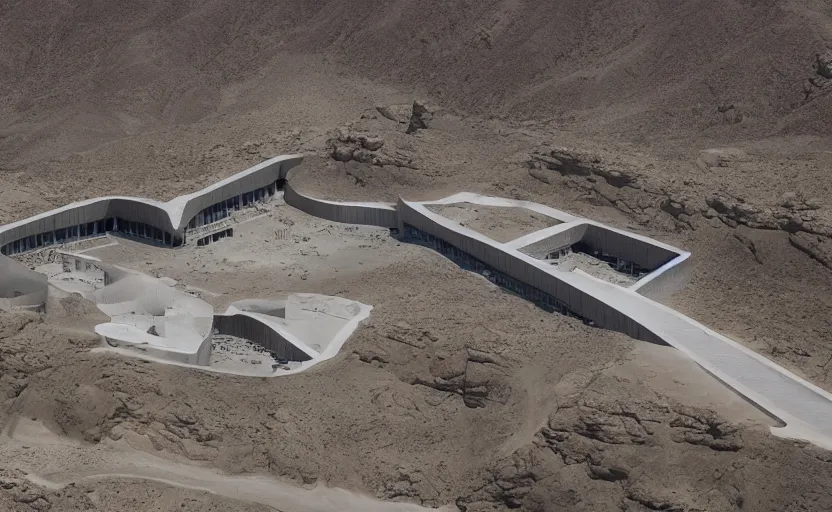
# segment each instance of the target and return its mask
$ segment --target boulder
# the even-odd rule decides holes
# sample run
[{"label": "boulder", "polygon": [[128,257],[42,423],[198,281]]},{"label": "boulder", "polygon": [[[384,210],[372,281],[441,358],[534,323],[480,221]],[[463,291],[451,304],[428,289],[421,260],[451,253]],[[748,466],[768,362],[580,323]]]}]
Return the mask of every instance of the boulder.
[{"label": "boulder", "polygon": [[376,110],[385,118],[398,123],[405,124],[409,122],[412,111],[412,106],[408,104],[394,104],[396,105],[382,106],[376,106]]},{"label": "boulder", "polygon": [[832,49],[819,53],[816,57],[816,61],[815,66],[817,74],[826,79],[832,79]]},{"label": "boulder", "polygon": [[413,103],[411,115],[408,128],[407,128],[406,133],[411,134],[415,133],[419,130],[429,128],[430,121],[434,118],[432,114],[424,102],[418,100]]}]

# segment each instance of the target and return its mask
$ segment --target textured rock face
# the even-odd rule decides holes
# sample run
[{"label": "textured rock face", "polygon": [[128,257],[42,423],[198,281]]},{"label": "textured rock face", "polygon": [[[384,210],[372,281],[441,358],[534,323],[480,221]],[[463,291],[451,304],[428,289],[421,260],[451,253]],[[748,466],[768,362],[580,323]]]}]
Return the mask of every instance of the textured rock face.
[{"label": "textured rock face", "polygon": [[818,74],[822,77],[826,79],[832,79],[832,50],[827,50],[823,52],[818,54],[816,60],[816,69]]},{"label": "textured rock face", "polygon": [[794,247],[802,251],[828,268],[832,270],[832,242],[829,238],[805,232],[798,232],[790,235],[789,240]]},{"label": "textured rock face", "polygon": [[608,184],[616,188],[632,185],[637,179],[637,175],[613,168],[600,160],[591,156],[564,149],[540,150],[532,153],[528,166],[532,169],[539,169],[543,167],[565,176],[572,175],[586,177],[591,177],[595,176],[603,178]]},{"label": "textured rock face", "polygon": [[413,103],[411,116],[406,133],[411,134],[415,133],[419,130],[429,128],[429,124],[433,117],[432,113],[424,102],[418,100]]},{"label": "textured rock face", "polygon": [[335,136],[329,140],[329,156],[334,160],[340,162],[356,162],[364,164],[379,166],[390,165],[400,167],[415,169],[416,167],[410,156],[399,151],[390,154],[380,151],[385,143],[384,138],[361,132],[356,132],[347,126],[337,129]]}]

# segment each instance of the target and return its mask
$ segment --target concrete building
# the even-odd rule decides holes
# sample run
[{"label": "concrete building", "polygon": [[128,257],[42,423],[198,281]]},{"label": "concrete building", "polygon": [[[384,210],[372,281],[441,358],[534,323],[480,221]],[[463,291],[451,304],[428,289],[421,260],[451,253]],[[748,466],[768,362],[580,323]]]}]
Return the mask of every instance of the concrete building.
[{"label": "concrete building", "polygon": [[[636,339],[674,346],[741,395],[786,424],[772,431],[777,435],[807,440],[832,450],[832,395],[744,346],[657,302],[683,287],[691,274],[690,253],[666,244],[535,203],[461,193],[439,201],[386,203],[325,201],[306,195],[292,188],[290,169],[302,160],[298,155],[273,158],[198,192],[164,203],[143,199],[112,197],[85,201],[0,227],[0,250],[4,254],[16,254],[49,245],[110,232],[174,247],[186,242],[190,234],[203,241],[233,234],[225,222],[231,213],[284,190],[285,203],[311,215],[335,222],[373,225],[396,230],[404,240],[434,248],[464,268],[484,275],[492,282],[535,303],[547,310],[577,317],[588,324],[624,333]],[[223,331],[247,335],[279,353],[314,362],[333,356],[353,329],[369,312],[368,306],[359,309],[335,335],[335,341],[316,349],[283,327],[279,316],[244,308],[228,311],[220,322]],[[528,209],[559,221],[555,225],[502,243],[431,211],[427,206],[463,203]],[[30,307],[46,301],[46,281],[5,256],[0,256],[0,307]],[[586,269],[563,267],[560,262],[571,257],[590,258],[596,265],[625,278],[614,282],[590,274]]]},{"label": "concrete building", "polygon": [[[275,195],[282,185],[289,170],[303,160],[301,155],[288,155],[274,158],[192,194],[178,197],[166,203],[144,198],[120,197],[107,197],[78,202],[0,227],[0,255],[14,255],[56,244],[60,244],[112,233],[166,246],[178,247],[187,241],[188,231],[218,223],[229,216],[231,212],[250,207]],[[202,238],[214,234],[202,232]]]}]

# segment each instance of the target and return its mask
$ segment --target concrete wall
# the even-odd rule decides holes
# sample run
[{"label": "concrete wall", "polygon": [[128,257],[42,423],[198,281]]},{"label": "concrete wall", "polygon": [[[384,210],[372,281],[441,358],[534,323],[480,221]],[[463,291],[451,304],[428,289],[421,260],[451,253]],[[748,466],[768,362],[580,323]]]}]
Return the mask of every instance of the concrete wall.
[{"label": "concrete wall", "polygon": [[518,249],[522,253],[527,254],[538,259],[542,259],[548,254],[581,242],[597,250],[636,264],[645,269],[656,269],[679,256],[680,252],[651,240],[632,234],[587,221],[563,229],[547,237]]},{"label": "concrete wall", "polygon": [[675,293],[681,290],[690,280],[692,273],[692,265],[690,253],[685,252],[643,278],[634,285],[630,289],[644,296],[656,301],[660,302],[667,299]]},{"label": "concrete wall", "polygon": [[0,228],[0,246],[27,237],[114,217],[150,225],[181,238],[188,223],[199,211],[218,202],[264,187],[286,177],[288,171],[302,161],[302,155],[287,155],[271,159],[192,194],[181,196],[167,203],[148,199],[127,197],[107,197],[77,202]]},{"label": "concrete wall", "polygon": [[[399,209],[401,222],[442,239],[457,248],[516,280],[536,288],[554,297],[565,304],[571,311],[584,318],[593,321],[597,326],[624,333],[634,338],[655,343],[664,343],[661,339],[648,329],[622,313],[612,306],[557,277],[558,271],[544,263],[518,252],[508,252],[491,240],[467,228],[454,227],[454,223],[417,205],[400,200]],[[563,276],[571,279],[577,276]]]},{"label": "concrete wall", "polygon": [[184,228],[197,213],[214,204],[264,187],[286,177],[289,170],[302,162],[303,157],[299,155],[289,155],[271,159],[249,169],[192,194],[178,198],[170,203],[175,203],[182,208],[177,229]]},{"label": "concrete wall", "polygon": [[543,259],[549,254],[561,249],[569,247],[581,241],[587,230],[586,223],[567,227],[565,229],[543,239],[520,248],[518,250],[535,258],[539,259]]},{"label": "concrete wall", "polygon": [[57,251],[58,257],[65,268],[68,267],[74,271],[76,270],[83,271],[90,271],[97,270],[103,272],[106,277],[106,272],[103,267],[101,261],[97,258],[81,254],[69,253],[70,252]]},{"label": "concrete wall", "polygon": [[103,336],[105,342],[111,347],[123,349],[129,351],[143,353],[162,360],[189,365],[204,366],[210,366],[211,348],[211,341],[210,336],[199,348],[197,352],[193,353],[172,350],[168,348],[146,344],[136,345],[123,340],[105,336]]},{"label": "concrete wall", "polygon": [[655,269],[676,258],[680,254],[651,241],[634,235],[630,233],[626,233],[604,226],[593,223],[586,223],[587,228],[581,241],[598,250],[636,264],[646,269]]},{"label": "concrete wall", "polygon": [[143,199],[111,197],[75,203],[25,220],[7,225],[0,229],[0,247],[16,240],[31,236],[88,223],[104,220],[111,217],[120,217],[127,220],[151,225],[172,234],[176,231],[169,216],[160,203]]},{"label": "concrete wall", "polygon": [[293,361],[309,361],[312,357],[297,347],[278,332],[264,323],[250,316],[242,314],[233,315],[214,315],[214,327],[222,334],[243,338],[258,343],[266,349],[275,353],[280,357]]},{"label": "concrete wall", "polygon": [[310,215],[335,222],[376,226],[388,228],[394,228],[398,226],[397,212],[394,206],[383,203],[335,202],[313,198],[296,191],[288,181],[284,187],[284,199],[286,203]]},{"label": "concrete wall", "polygon": [[18,308],[40,310],[44,308],[47,300],[47,276],[31,270],[24,265],[11,258],[0,255],[0,309],[9,309]]}]

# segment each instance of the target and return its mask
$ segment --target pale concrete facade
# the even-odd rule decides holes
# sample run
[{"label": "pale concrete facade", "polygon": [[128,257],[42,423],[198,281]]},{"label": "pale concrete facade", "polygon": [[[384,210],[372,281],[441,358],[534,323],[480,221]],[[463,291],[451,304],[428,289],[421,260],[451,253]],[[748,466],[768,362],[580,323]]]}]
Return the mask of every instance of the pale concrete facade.
[{"label": "pale concrete facade", "polygon": [[[774,434],[808,440],[832,450],[832,395],[762,356],[654,300],[666,297],[686,284],[691,272],[689,253],[660,242],[538,204],[462,193],[439,201],[418,203],[401,200],[396,204],[363,202],[339,202],[315,199],[297,191],[285,182],[285,202],[311,215],[332,221],[397,228],[402,237],[433,247],[465,267],[489,275],[494,282],[551,310],[578,316],[593,325],[622,332],[634,338],[676,347],[734,390],[787,425],[773,430]],[[25,239],[49,232],[53,243],[56,230],[104,220],[112,218],[151,225],[153,234],[170,234],[170,245],[176,246],[175,236],[187,237],[187,225],[198,215],[220,213],[252,193],[290,179],[288,172],[302,157],[294,155],[272,159],[199,192],[166,203],[130,198],[107,198],[81,202],[0,228],[1,247]],[[557,219],[561,223],[503,244],[430,211],[426,205],[460,202],[526,208]],[[580,271],[563,271],[547,262],[546,258],[581,243],[624,269],[637,270],[638,281],[627,287],[606,282]],[[334,355],[352,330],[339,331],[339,340],[320,351],[307,347],[306,355],[317,351],[321,360]],[[33,276],[25,280],[27,297],[45,297],[46,283]],[[0,265],[0,276],[10,282],[24,273],[17,265]],[[237,311],[225,313],[255,319],[259,313]],[[358,322],[370,312],[367,308],[349,322]],[[241,325],[242,332],[260,328]],[[101,226],[93,225],[94,236]],[[291,341],[281,332],[282,340]]]}]

